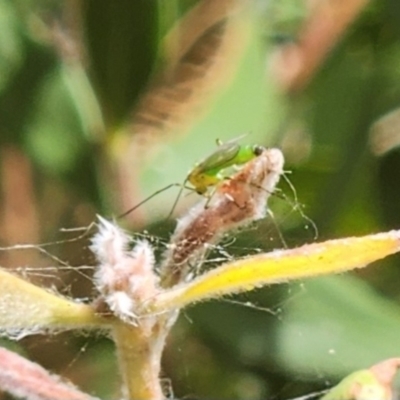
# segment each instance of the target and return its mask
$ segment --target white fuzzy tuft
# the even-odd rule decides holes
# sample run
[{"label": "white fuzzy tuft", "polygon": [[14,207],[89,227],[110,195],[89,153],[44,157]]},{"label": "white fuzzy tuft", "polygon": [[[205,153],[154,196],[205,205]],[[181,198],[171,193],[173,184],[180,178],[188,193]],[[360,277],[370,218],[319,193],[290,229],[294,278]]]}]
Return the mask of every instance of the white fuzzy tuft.
[{"label": "white fuzzy tuft", "polygon": [[104,298],[110,309],[115,315],[123,320],[132,324],[136,324],[137,317],[136,311],[143,302],[150,297],[155,295],[158,289],[157,285],[158,279],[154,271],[154,265],[155,261],[152,248],[148,242],[144,240],[138,242],[133,250],[128,250],[128,245],[131,239],[125,232],[116,225],[98,216],[100,222],[99,227],[99,231],[92,240],[91,250],[96,254],[99,263],[94,277],[97,288]]},{"label": "white fuzzy tuft", "polygon": [[129,254],[131,258],[139,261],[140,260],[143,267],[146,272],[152,271],[155,263],[155,259],[152,247],[146,240],[138,241],[136,245]]},{"label": "white fuzzy tuft", "polygon": [[116,291],[109,294],[106,299],[108,305],[109,305],[110,309],[115,315],[119,317],[123,320],[128,321],[136,325],[135,321],[137,316],[132,312],[135,305],[133,300],[127,293],[120,291]]},{"label": "white fuzzy tuft", "polygon": [[98,215],[99,222],[98,226],[99,230],[97,234],[92,239],[90,248],[96,256],[99,262],[104,263],[117,263],[124,257],[130,240],[129,236],[119,227],[115,223],[110,222]]}]

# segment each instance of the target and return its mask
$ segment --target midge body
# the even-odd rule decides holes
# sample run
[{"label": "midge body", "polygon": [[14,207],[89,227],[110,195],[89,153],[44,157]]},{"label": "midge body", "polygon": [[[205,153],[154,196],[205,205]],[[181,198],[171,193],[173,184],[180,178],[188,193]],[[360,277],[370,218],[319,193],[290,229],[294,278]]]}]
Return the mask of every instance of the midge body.
[{"label": "midge body", "polygon": [[192,185],[194,190],[201,195],[205,195],[209,189],[228,177],[222,173],[228,168],[245,164],[261,154],[265,148],[258,145],[241,145],[237,142],[238,138],[229,142],[223,143],[219,140],[217,140],[218,148],[209,156],[199,163],[197,163],[187,176],[184,182],[183,187],[188,182]]},{"label": "midge body", "polygon": [[[184,180],[183,184],[177,183],[170,184],[154,193],[118,217],[122,218],[155,196],[174,186],[180,186],[181,188],[170,212],[167,218],[172,215],[176,207],[184,189],[192,190],[201,195],[210,199],[213,193],[210,189],[213,188],[222,181],[229,178],[230,174],[226,170],[231,167],[240,166],[245,164],[261,154],[266,149],[262,146],[258,145],[242,145],[238,142],[243,136],[224,143],[217,139],[217,149],[211,154],[203,160],[195,165]],[[191,186],[186,185],[189,183]]]}]

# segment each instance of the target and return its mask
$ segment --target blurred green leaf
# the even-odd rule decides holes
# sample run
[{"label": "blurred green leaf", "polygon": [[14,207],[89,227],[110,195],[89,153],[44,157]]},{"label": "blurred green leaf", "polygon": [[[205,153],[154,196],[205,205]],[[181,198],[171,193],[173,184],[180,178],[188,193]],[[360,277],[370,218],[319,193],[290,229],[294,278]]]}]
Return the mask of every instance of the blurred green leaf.
[{"label": "blurred green leaf", "polygon": [[83,127],[69,90],[68,83],[64,78],[63,69],[58,69],[47,76],[40,88],[37,97],[37,102],[34,106],[34,112],[31,121],[26,129],[26,145],[38,164],[43,168],[50,171],[54,174],[64,173],[72,171],[77,163],[78,158],[82,155],[85,150],[87,142],[84,136]]},{"label": "blurred green leaf", "polygon": [[317,371],[322,374],[339,376],[375,363],[378,360],[392,357],[398,354],[398,333],[400,329],[400,307],[390,300],[385,298],[359,279],[347,275],[345,276],[335,276],[311,280],[304,283],[292,294],[293,299],[284,306],[283,322],[279,327],[277,342],[278,358],[287,369],[303,376],[314,376]]},{"label": "blurred green leaf", "polygon": [[20,22],[14,6],[10,1],[4,0],[0,0],[0,24],[1,28],[0,43],[0,93],[13,77],[16,71],[22,63],[24,55],[23,52],[24,51],[23,46],[20,27]]}]

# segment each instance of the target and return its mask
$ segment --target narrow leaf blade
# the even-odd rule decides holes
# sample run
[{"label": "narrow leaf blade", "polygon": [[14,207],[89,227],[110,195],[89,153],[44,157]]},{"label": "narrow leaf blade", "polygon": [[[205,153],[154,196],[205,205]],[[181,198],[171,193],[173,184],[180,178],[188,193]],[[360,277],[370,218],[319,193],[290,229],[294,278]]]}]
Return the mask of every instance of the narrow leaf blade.
[{"label": "narrow leaf blade", "polygon": [[285,282],[295,279],[337,273],[358,268],[364,267],[370,263],[400,251],[400,231],[391,231],[389,232],[366,236],[332,240],[321,243],[310,244],[294,249],[276,251],[243,259],[227,264],[208,273],[187,284],[181,285],[156,297],[153,302],[148,304],[146,311],[157,312],[180,308],[195,302],[224,295],[247,291],[264,285]]},{"label": "narrow leaf blade", "polygon": [[68,329],[79,326],[88,327],[94,327],[103,323],[102,319],[97,316],[91,306],[74,302],[36,286],[12,274],[0,269],[0,333],[6,334],[13,333],[18,333],[18,336],[32,333],[36,333],[44,329]]}]

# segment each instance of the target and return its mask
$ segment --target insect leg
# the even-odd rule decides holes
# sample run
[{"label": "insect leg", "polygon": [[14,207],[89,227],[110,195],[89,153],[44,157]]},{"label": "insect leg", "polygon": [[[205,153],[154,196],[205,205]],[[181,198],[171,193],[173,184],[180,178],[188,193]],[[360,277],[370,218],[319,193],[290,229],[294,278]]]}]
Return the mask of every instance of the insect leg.
[{"label": "insect leg", "polygon": [[206,194],[203,196],[207,198],[207,200],[204,206],[204,209],[207,209],[209,206],[209,204],[216,191],[216,187],[214,187],[209,194]]},{"label": "insect leg", "polygon": [[[170,218],[174,212],[181,196],[185,188],[192,190],[194,190],[191,188],[186,186],[186,184],[188,181],[188,179],[184,179],[186,180],[182,183],[184,184],[177,184],[181,187],[180,188],[179,192],[175,200],[171,210],[168,215],[166,219],[170,219]],[[175,186],[177,185],[175,184],[174,184]]]},{"label": "insect leg", "polygon": [[181,186],[181,184],[177,183],[172,183],[174,184],[170,184],[159,190],[158,190],[137,204],[133,207],[123,213],[116,218],[119,219],[120,219],[124,217],[132,212],[145,203],[149,200],[161,193],[175,186]]}]

